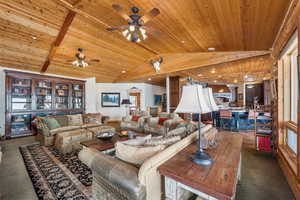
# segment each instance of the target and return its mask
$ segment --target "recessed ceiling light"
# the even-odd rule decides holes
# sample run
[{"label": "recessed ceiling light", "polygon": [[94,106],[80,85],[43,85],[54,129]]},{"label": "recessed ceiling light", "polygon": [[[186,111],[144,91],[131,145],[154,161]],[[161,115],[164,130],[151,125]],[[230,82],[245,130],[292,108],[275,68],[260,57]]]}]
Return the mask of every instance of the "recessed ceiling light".
[{"label": "recessed ceiling light", "polygon": [[183,41],[182,39],[181,43],[185,43],[184,39]]},{"label": "recessed ceiling light", "polygon": [[200,73],[196,75],[199,76],[199,77],[204,75]]},{"label": "recessed ceiling light", "polygon": [[222,76],[223,75],[218,75],[218,78],[221,78]]},{"label": "recessed ceiling light", "polygon": [[122,70],[121,73],[126,73],[126,70]]},{"label": "recessed ceiling light", "polygon": [[216,71],[217,70],[213,69],[212,68],[211,73],[216,73]]},{"label": "recessed ceiling light", "polygon": [[239,81],[236,79],[235,78],[234,83],[237,83]]},{"label": "recessed ceiling light", "polygon": [[218,80],[214,80],[215,84],[217,81]]},{"label": "recessed ceiling light", "polygon": [[217,50],[213,47],[210,47],[209,49],[208,47],[208,51],[213,51]]},{"label": "recessed ceiling light", "polygon": [[267,80],[267,77],[263,77],[263,80]]},{"label": "recessed ceiling light", "polygon": [[32,36],[31,37],[33,40],[37,40],[37,37],[36,36]]},{"label": "recessed ceiling light", "polygon": [[244,78],[248,78],[248,75],[245,75]]},{"label": "recessed ceiling light", "polygon": [[149,78],[147,79],[150,81],[153,79]]}]

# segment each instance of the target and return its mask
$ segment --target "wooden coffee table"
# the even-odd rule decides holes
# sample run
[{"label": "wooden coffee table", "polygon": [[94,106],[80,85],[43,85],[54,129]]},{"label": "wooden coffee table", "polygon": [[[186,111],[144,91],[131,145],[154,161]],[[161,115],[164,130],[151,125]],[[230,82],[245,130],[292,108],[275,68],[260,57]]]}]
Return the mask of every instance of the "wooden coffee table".
[{"label": "wooden coffee table", "polygon": [[[116,142],[119,141],[124,141],[129,140],[129,137],[127,136],[120,136],[116,134],[111,140],[106,140],[100,139],[94,138],[96,139],[80,142],[81,145],[88,148],[93,148],[98,150],[99,151],[106,151],[114,148]],[[137,133],[137,136],[145,136],[145,134],[141,133]]]}]

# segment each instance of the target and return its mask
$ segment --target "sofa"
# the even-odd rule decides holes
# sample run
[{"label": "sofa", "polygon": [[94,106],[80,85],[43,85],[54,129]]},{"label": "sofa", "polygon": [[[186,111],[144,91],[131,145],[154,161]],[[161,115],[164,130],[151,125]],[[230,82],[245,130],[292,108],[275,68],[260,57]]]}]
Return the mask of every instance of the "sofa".
[{"label": "sofa", "polygon": [[[86,133],[87,136],[85,140],[90,139],[90,131],[88,131],[89,128],[100,127],[107,128],[107,126],[103,126],[108,121],[109,117],[101,115],[99,112],[94,114],[86,114],[64,115],[54,115],[43,117],[36,117],[32,122],[37,131],[37,139],[40,141],[41,145],[47,146],[51,146],[55,144],[55,139],[57,135],[70,135],[69,131],[70,132],[78,132],[78,130],[81,130],[80,134],[83,141],[85,139],[82,133]],[[69,134],[63,134],[67,132]],[[70,143],[73,141],[71,139]],[[76,141],[77,143],[77,138]]]},{"label": "sofa", "polygon": [[179,123],[183,121],[183,120],[179,115],[175,113],[170,113],[163,112],[159,113],[158,117],[148,117],[146,123],[144,127],[144,132],[149,134],[156,135],[162,135],[160,136],[166,135],[167,132],[171,130],[176,128]]},{"label": "sofa", "polygon": [[[196,131],[183,138],[147,159],[138,167],[129,163],[108,155],[106,155],[94,149],[89,148],[85,148],[80,151],[78,156],[81,161],[91,168],[93,175],[93,180],[92,189],[93,199],[98,200],[160,200],[163,196],[161,176],[157,169],[160,165],[172,157],[187,146],[192,143],[197,139],[198,132]],[[206,125],[200,129],[205,132],[211,129],[212,125]]]},{"label": "sofa", "polygon": [[146,120],[150,117],[149,113],[146,111],[134,111],[132,114],[122,118],[122,120],[120,124],[121,130],[130,130],[138,132],[144,132],[144,128]]}]

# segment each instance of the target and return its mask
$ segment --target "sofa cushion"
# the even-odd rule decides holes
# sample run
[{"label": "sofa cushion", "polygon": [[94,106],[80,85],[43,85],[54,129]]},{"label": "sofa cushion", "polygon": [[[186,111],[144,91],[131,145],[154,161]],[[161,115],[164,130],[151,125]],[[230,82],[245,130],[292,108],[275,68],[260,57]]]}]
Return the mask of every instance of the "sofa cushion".
[{"label": "sofa cushion", "polygon": [[141,116],[133,116],[131,120],[132,121],[138,122],[138,121]]},{"label": "sofa cushion", "polygon": [[143,162],[157,153],[163,150],[165,147],[164,145],[150,146],[135,146],[127,145],[121,142],[117,142],[115,145],[116,151],[116,155],[119,159],[124,161],[135,165],[139,165],[143,164]]},{"label": "sofa cushion", "polygon": [[167,135],[168,136],[180,136],[181,138],[185,136],[187,131],[187,128],[185,127],[180,127],[175,129],[174,129],[168,132]]},{"label": "sofa cushion", "polygon": [[158,123],[160,125],[164,125],[164,122],[170,119],[168,118],[166,118],[160,117]]},{"label": "sofa cushion", "polygon": [[149,145],[153,146],[160,145],[169,145],[173,144],[181,139],[181,137],[179,136],[171,136],[167,137],[157,138],[152,138],[148,140],[147,139],[145,145]]},{"label": "sofa cushion", "polygon": [[49,117],[47,117],[43,119],[43,121],[49,129],[50,130],[54,129],[59,128],[61,127],[57,120],[55,118]]},{"label": "sofa cushion", "polygon": [[60,125],[61,127],[68,126],[68,117],[65,115],[57,115],[52,117],[55,118]]},{"label": "sofa cushion", "polygon": [[87,113],[89,114],[84,114],[82,115],[83,119],[83,123],[86,124],[101,124],[102,122],[102,115],[99,113]]},{"label": "sofa cushion", "polygon": [[50,130],[50,135],[52,136],[58,133],[69,131],[79,129],[82,127],[80,126],[64,126],[66,127],[62,127]]},{"label": "sofa cushion", "polygon": [[68,125],[71,126],[78,126],[83,125],[82,115],[80,114],[76,114],[74,115],[67,115],[68,119]]}]

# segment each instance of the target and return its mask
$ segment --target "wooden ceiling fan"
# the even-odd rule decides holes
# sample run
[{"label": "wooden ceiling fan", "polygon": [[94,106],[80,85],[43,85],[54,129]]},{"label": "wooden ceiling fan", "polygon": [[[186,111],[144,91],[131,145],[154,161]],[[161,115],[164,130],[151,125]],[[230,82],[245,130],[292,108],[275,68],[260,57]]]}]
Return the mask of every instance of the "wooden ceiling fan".
[{"label": "wooden ceiling fan", "polygon": [[87,61],[86,58],[85,54],[82,52],[84,51],[83,48],[78,48],[77,51],[79,51],[75,54],[76,60],[70,60],[67,62],[72,62],[72,65],[78,67],[83,68],[87,67],[91,65],[90,63],[97,63],[101,61],[98,59],[91,59]]},{"label": "wooden ceiling fan", "polygon": [[115,31],[117,30],[122,31],[123,36],[128,40],[134,42],[139,42],[146,39],[147,37],[146,32],[153,32],[150,27],[145,26],[148,22],[158,15],[160,14],[160,13],[159,9],[155,8],[154,8],[147,13],[143,16],[138,15],[139,11],[140,10],[136,7],[131,7],[132,14],[128,15],[120,5],[114,4],[113,3],[112,8],[115,10],[127,21],[128,25],[126,25],[118,27],[110,27],[106,29],[109,31]]}]

